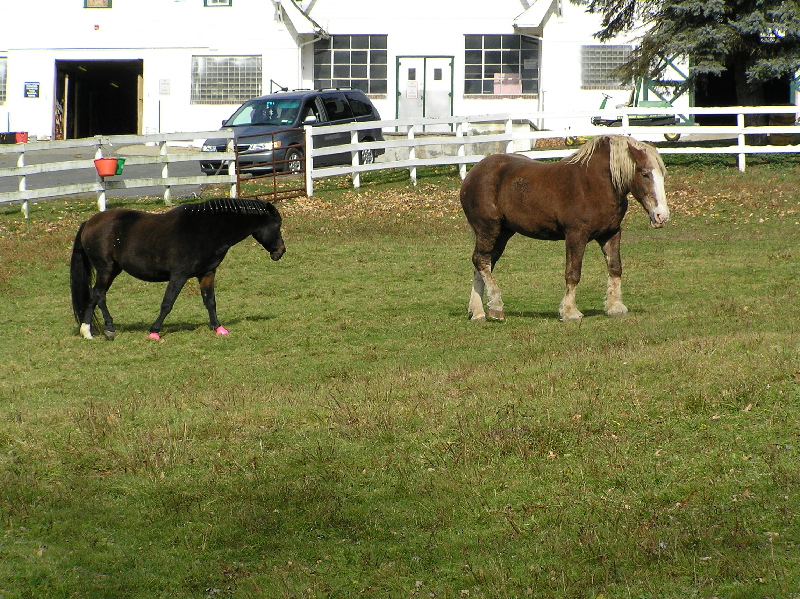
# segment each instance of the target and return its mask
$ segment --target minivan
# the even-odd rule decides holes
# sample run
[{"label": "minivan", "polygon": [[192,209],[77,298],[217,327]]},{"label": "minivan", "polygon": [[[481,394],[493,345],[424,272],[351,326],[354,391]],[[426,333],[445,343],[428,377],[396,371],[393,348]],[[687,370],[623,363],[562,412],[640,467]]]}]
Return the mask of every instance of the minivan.
[{"label": "minivan", "polygon": [[[234,128],[240,171],[302,171],[304,133],[302,128],[307,125],[320,126],[380,120],[380,115],[367,96],[359,90],[299,90],[274,93],[249,100],[243,104],[222,124],[224,128]],[[208,175],[228,173],[228,161],[214,160],[212,153],[228,151],[228,139],[207,139],[202,146],[201,170]],[[349,131],[314,136],[314,148],[326,147],[351,143]],[[348,152],[314,158],[314,167],[351,163],[351,156]],[[358,141],[383,141],[381,128],[359,130]],[[371,164],[383,150],[363,149],[360,154],[361,164]]]}]

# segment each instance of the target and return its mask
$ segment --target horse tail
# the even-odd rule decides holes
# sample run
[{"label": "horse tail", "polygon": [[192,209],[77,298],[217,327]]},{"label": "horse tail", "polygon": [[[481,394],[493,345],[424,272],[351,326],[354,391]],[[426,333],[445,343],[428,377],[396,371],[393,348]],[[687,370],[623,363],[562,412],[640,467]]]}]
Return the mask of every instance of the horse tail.
[{"label": "horse tail", "polygon": [[73,244],[70,266],[70,287],[73,313],[77,323],[81,324],[91,300],[91,288],[93,283],[94,271],[81,241],[81,237],[86,221],[80,225]]}]

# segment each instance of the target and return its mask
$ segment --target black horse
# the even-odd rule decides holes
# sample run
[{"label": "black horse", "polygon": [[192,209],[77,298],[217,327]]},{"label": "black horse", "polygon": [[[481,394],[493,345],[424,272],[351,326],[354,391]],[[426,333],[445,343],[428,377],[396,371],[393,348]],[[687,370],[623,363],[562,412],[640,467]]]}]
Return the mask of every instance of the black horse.
[{"label": "black horse", "polygon": [[105,337],[113,340],[115,333],[114,323],[106,305],[106,294],[116,276],[124,271],[135,277],[148,282],[168,282],[159,315],[150,328],[150,338],[158,339],[163,322],[187,280],[195,276],[199,281],[202,298],[209,315],[210,326],[218,334],[228,334],[217,318],[214,288],[215,272],[230,248],[251,235],[269,252],[273,260],[278,260],[286,252],[281,233],[282,220],[278,210],[270,203],[253,200],[223,198],[179,206],[165,213],[155,214],[126,209],[116,209],[98,213],[80,225],[73,246],[70,271],[70,282],[73,311],[83,337],[92,339],[92,323],[99,329],[95,308],[99,308],[103,316]]}]

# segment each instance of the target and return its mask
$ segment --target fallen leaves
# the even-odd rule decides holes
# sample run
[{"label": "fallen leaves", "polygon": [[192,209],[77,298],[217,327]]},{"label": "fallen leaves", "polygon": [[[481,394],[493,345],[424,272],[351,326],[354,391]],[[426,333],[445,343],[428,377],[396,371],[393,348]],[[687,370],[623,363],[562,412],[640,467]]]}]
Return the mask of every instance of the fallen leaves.
[{"label": "fallen leaves", "polygon": [[283,215],[302,214],[330,217],[335,220],[346,220],[374,216],[426,215],[435,218],[463,219],[457,191],[445,186],[427,184],[413,190],[392,190],[363,188],[359,190],[349,190],[334,196],[303,196],[281,204],[281,211]]}]

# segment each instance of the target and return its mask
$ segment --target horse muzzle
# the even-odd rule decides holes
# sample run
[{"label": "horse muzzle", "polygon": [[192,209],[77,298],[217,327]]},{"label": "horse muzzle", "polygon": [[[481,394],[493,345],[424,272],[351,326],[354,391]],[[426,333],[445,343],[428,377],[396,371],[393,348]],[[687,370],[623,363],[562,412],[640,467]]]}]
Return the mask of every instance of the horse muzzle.
[{"label": "horse muzzle", "polygon": [[277,261],[281,259],[286,250],[285,246],[281,245],[277,250],[270,252],[270,256],[273,261]]},{"label": "horse muzzle", "polygon": [[657,208],[650,213],[650,223],[652,228],[659,228],[663,227],[665,223],[669,220],[670,214],[668,210],[661,210]]}]

